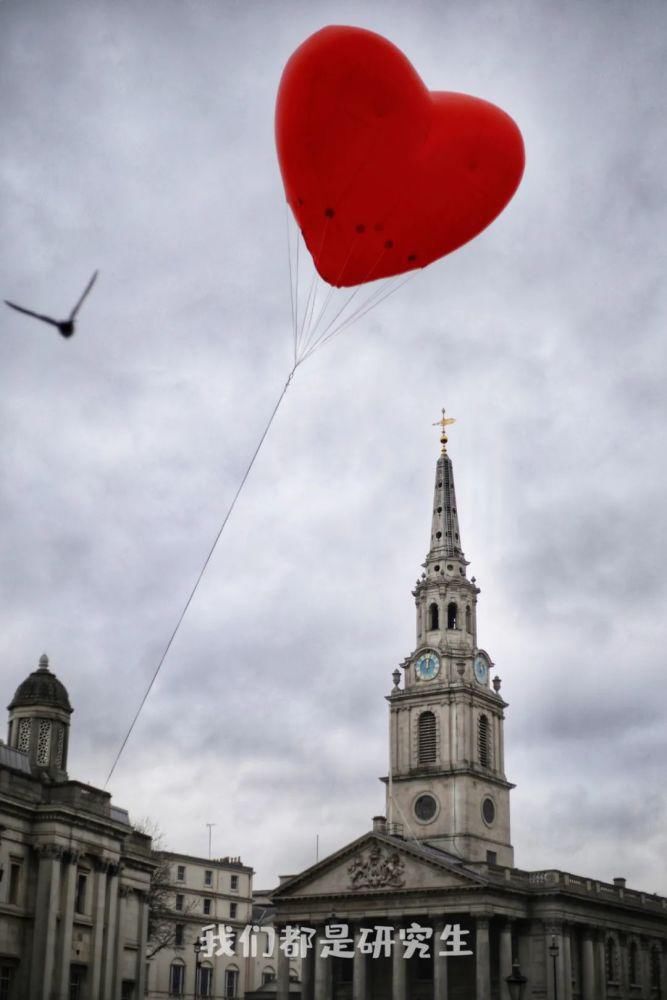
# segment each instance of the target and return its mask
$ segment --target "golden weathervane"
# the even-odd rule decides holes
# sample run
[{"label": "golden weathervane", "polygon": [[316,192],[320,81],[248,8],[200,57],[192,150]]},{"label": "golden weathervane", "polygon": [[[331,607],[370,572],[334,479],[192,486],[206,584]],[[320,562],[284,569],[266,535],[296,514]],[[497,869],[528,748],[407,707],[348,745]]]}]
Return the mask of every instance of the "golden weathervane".
[{"label": "golden weathervane", "polygon": [[456,422],[455,418],[446,417],[444,407],[442,410],[442,416],[440,420],[433,423],[433,426],[439,426],[441,430],[440,442],[442,446],[442,454],[446,454],[446,446],[448,439],[446,433],[446,428],[447,426]]}]

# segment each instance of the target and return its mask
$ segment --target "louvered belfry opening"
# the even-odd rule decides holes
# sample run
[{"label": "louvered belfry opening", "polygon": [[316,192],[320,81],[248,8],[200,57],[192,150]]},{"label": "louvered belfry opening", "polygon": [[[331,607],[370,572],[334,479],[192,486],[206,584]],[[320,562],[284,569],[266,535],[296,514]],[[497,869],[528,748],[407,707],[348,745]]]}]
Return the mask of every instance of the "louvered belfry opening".
[{"label": "louvered belfry opening", "polygon": [[437,759],[437,736],[436,719],[434,713],[430,711],[420,713],[418,725],[418,758],[420,764],[427,764],[436,763]]},{"label": "louvered belfry opening", "polygon": [[486,767],[490,767],[490,750],[489,727],[489,721],[487,715],[481,715],[478,724],[478,741],[479,761],[482,766]]}]

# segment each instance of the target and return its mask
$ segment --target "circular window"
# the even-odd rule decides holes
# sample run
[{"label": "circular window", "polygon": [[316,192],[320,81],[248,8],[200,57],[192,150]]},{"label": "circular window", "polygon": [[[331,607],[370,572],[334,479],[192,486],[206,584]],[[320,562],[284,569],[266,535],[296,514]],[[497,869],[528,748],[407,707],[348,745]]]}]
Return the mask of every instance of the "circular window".
[{"label": "circular window", "polygon": [[482,806],[482,815],[484,820],[488,825],[492,825],[495,819],[496,811],[494,803],[491,798],[486,797],[483,801]]},{"label": "circular window", "polygon": [[424,794],[418,797],[414,804],[414,811],[416,818],[422,822],[429,822],[434,818],[438,810],[438,804],[436,799],[432,795]]}]

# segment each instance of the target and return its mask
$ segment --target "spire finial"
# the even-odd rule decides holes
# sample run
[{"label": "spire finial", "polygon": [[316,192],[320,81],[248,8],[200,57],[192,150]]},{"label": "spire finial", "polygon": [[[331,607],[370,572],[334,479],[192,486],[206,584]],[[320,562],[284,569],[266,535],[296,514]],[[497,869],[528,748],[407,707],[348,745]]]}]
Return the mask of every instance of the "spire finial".
[{"label": "spire finial", "polygon": [[446,446],[448,439],[446,433],[446,428],[447,426],[456,422],[455,418],[446,417],[446,412],[444,408],[442,408],[442,416],[440,420],[433,423],[433,426],[439,426],[441,430],[440,442],[442,447],[442,454],[446,454]]},{"label": "spire finial", "polygon": [[44,671],[48,671],[49,663],[48,656],[43,653],[39,660],[39,664],[38,669]]}]

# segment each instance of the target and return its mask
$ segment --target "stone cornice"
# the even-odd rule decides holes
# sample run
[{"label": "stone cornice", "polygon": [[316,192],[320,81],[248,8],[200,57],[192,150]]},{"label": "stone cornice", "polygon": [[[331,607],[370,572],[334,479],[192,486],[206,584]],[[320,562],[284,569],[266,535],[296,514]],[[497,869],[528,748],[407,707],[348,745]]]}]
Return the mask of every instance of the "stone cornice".
[{"label": "stone cornice", "polygon": [[405,709],[409,708],[413,705],[421,707],[425,702],[434,701],[441,705],[460,704],[469,704],[471,695],[490,709],[499,712],[500,718],[504,718],[503,710],[509,705],[500,696],[491,691],[476,685],[462,682],[450,683],[438,683],[433,681],[411,686],[407,689],[398,689],[385,696],[392,708]]},{"label": "stone cornice", "polygon": [[[438,766],[431,769],[412,770],[408,773],[401,773],[393,772],[391,781],[395,784],[402,782],[413,782],[419,780],[431,781],[436,778],[450,778],[463,775],[468,775],[505,789],[512,790],[516,785],[484,768],[467,765],[462,765],[457,767],[445,768]],[[388,782],[388,776],[382,776],[379,780],[385,784]]]}]

